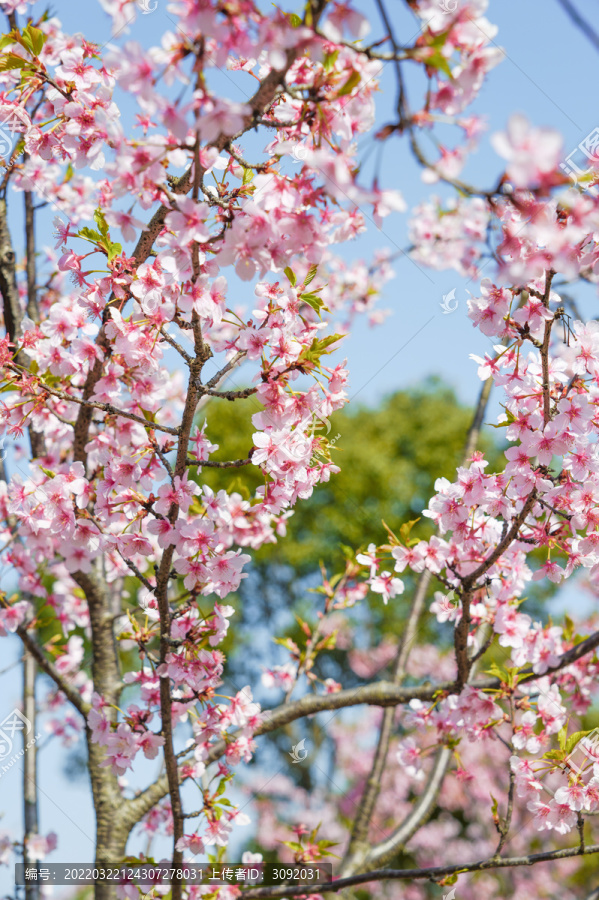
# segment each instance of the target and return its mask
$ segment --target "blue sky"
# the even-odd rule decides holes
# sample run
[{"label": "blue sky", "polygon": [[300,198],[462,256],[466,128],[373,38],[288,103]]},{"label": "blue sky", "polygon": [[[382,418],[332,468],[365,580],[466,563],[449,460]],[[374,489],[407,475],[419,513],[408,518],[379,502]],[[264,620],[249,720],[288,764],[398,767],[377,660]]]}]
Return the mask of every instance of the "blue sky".
[{"label": "blue sky", "polygon": [[[524,112],[535,124],[555,127],[563,133],[565,155],[599,124],[599,112],[594,96],[599,58],[584,34],[573,26],[556,0],[492,0],[487,18],[500,27],[496,41],[505,51],[505,60],[493,70],[473,109],[488,117],[489,129],[464,173],[465,179],[485,186],[492,185],[500,170],[500,161],[490,148],[489,135],[503,128],[511,112]],[[372,329],[360,322],[345,346],[351,376],[349,397],[372,404],[385,393],[417,383],[432,373],[440,375],[467,402],[473,402],[480,387],[470,353],[483,354],[491,342],[474,329],[466,314],[467,289],[475,293],[477,287],[451,272],[424,271],[405,257],[395,262],[396,278],[387,285],[381,305],[393,312],[383,327]],[[93,822],[86,781],[64,776],[64,751],[53,741],[40,753],[41,831],[56,830],[60,846],[50,859],[81,863],[93,859]],[[388,140],[381,156],[381,184],[402,190],[409,207],[436,192],[422,183],[419,171],[401,141]],[[109,21],[95,1],[53,0],[52,9],[70,31],[79,31],[100,45],[110,42]],[[370,222],[366,234],[345,250],[347,258],[366,258],[379,248],[401,249],[407,246],[407,214],[395,214],[385,220],[381,231]],[[0,827],[20,832],[20,779],[15,765],[0,781]],[[158,43],[163,32],[174,27],[165,0],[158,0],[155,12],[139,17],[128,39]],[[19,668],[0,674],[1,718],[19,702],[20,686]],[[382,78],[378,119],[380,124],[390,121],[395,87],[389,74]],[[415,33],[414,20],[402,11],[396,20],[399,38],[408,42]],[[599,31],[599,0],[577,0],[578,6]],[[458,309],[450,315],[443,315],[439,302],[454,288]],[[1,670],[19,653],[17,644],[4,640]],[[0,868],[0,894],[12,886],[11,872]],[[232,298],[242,303],[248,288],[232,282]],[[579,295],[585,309],[592,309],[597,300],[590,292]],[[359,3],[374,24],[374,4]],[[229,84],[226,89],[231,98],[243,100]],[[50,232],[39,244],[51,243]],[[417,93],[412,93],[412,105],[417,107]],[[373,24],[373,33],[380,33],[380,28]]]}]

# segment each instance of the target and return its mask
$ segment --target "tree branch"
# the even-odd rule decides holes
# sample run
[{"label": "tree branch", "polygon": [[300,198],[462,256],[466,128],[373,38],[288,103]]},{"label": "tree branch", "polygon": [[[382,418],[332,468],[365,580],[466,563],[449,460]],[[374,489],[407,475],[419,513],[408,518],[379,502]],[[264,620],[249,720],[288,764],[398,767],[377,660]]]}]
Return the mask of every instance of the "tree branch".
[{"label": "tree branch", "polygon": [[38,301],[37,298],[37,284],[35,238],[35,213],[31,191],[24,191],[25,219],[26,259],[27,299],[27,314],[31,320],[38,324],[40,320]]},{"label": "tree branch", "polygon": [[472,863],[399,870],[391,869],[380,869],[327,883],[265,887],[258,887],[242,890],[241,897],[250,900],[260,900],[260,898],[283,898],[328,892],[336,892],[353,886],[386,880],[413,880],[417,879],[438,880],[449,875],[503,868],[514,868],[534,865],[538,863],[599,853],[599,844],[593,844],[582,850],[579,846],[555,851],[548,851],[517,857],[495,857],[477,861]]},{"label": "tree branch", "polygon": [[[542,370],[543,415],[545,427],[551,419],[551,387],[549,371],[549,348],[553,323],[554,319],[545,320],[544,331],[544,335],[540,351]],[[548,309],[552,280],[555,273],[550,269],[546,274],[545,292],[542,298],[543,305]]]},{"label": "tree branch", "polygon": [[[46,656],[23,625],[17,627],[16,633],[21,640],[25,648],[36,661],[42,671],[51,678],[51,679],[74,707],[85,717],[89,709],[89,705],[84,702],[78,690],[68,683]],[[9,604],[0,596],[0,602],[5,608],[9,608]]]},{"label": "tree branch", "polygon": [[[384,710],[377,746],[370,772],[365,784],[354,823],[350,840],[341,868],[341,874],[352,872],[354,864],[369,849],[361,845],[367,843],[368,828],[379,796],[381,782],[387,759],[395,711],[392,706]],[[422,613],[427,592],[432,576],[429,570],[424,570],[418,580],[409,615],[398,649],[392,675],[392,682],[397,685],[401,684],[405,676],[409,655],[416,639],[418,623]],[[475,411],[466,439],[462,460],[464,466],[476,448],[492,385],[492,379],[487,379],[482,385]]]},{"label": "tree branch", "polygon": [[[109,414],[135,421],[143,425],[150,430],[156,430],[173,435],[178,435],[179,429],[168,426],[164,426],[157,423],[151,422],[141,416],[121,410],[111,404],[92,400],[79,398],[62,391],[52,388],[41,382],[38,386],[51,395],[69,402],[73,402],[90,409],[90,417],[91,415],[91,409],[99,409]],[[75,430],[77,425],[75,422]]]},{"label": "tree branch", "polygon": [[[34,835],[38,833],[38,801],[37,778],[37,749],[35,741],[28,747],[28,732],[23,730],[23,814],[24,826],[23,859],[25,868],[31,863],[28,843]],[[25,650],[23,657],[23,712],[31,727],[34,738],[37,730],[37,710],[35,693],[37,672],[35,659]],[[36,882],[25,886],[25,900],[38,900],[40,893],[39,886]]]},{"label": "tree branch", "polygon": [[599,50],[599,36],[587,20],[583,18],[579,12],[569,0],[558,0],[558,2],[572,21],[581,31],[594,46],[596,50]]},{"label": "tree branch", "polygon": [[[445,682],[434,685],[428,684],[407,688],[383,681],[329,694],[317,695],[309,694],[299,700],[262,712],[262,721],[254,733],[256,737],[275,731],[294,721],[321,712],[345,708],[363,704],[384,707],[405,704],[414,699],[430,701],[439,693],[453,693],[456,689],[456,682]],[[165,775],[161,777],[132,800],[124,800],[117,814],[131,829],[168,791],[168,784]],[[544,675],[550,674],[565,668],[599,647],[599,630],[565,653],[554,667],[550,667]],[[499,678],[489,677],[472,683],[472,687],[478,690],[491,691],[501,689]],[[205,760],[206,765],[216,761],[226,752],[225,740],[213,744]],[[519,685],[544,677],[528,668],[521,673]]]},{"label": "tree branch", "polygon": [[[284,81],[287,72],[299,54],[299,48],[288,48],[286,52],[286,62],[282,70],[273,70],[266,76],[253,96],[248,102],[251,112],[244,119],[242,133],[252,128],[257,114],[267,111],[276,97],[279,87]],[[141,265],[149,257],[156,239],[164,227],[166,217],[172,207],[162,204],[153,215],[147,227],[142,231],[132,255],[137,265]],[[74,460],[86,463],[85,447],[88,442],[89,429],[91,424],[91,410],[87,405],[81,405],[75,427]],[[86,380],[83,391],[83,400],[89,400],[97,383],[102,376],[104,361],[97,359]],[[170,189],[173,194],[187,194],[192,186],[193,165],[181,177],[170,179]],[[109,343],[105,333],[106,320],[113,298],[111,298],[103,314],[103,323],[96,341],[97,345],[106,353],[109,349]],[[221,133],[215,141],[208,145],[222,151],[235,136]],[[196,167],[196,177],[200,173]]]},{"label": "tree branch", "polygon": [[22,331],[22,312],[16,278],[16,258],[8,225],[7,214],[7,203],[5,197],[0,197],[0,289],[3,299],[4,319],[8,338],[15,345]]},{"label": "tree branch", "polygon": [[252,460],[249,456],[248,458],[230,461],[212,461],[208,460],[204,461],[189,459],[186,460],[186,466],[192,466],[208,467],[219,468],[237,468],[252,464]]}]

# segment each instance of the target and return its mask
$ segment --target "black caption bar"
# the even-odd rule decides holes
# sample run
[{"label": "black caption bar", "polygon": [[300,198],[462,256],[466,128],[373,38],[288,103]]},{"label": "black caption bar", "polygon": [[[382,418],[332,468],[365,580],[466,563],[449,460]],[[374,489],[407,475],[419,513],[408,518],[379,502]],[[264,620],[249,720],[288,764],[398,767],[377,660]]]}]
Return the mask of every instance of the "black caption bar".
[{"label": "black caption bar", "polygon": [[93,885],[98,883],[119,884],[135,884],[149,892],[153,886],[181,882],[188,884],[238,885],[259,884],[270,886],[286,884],[311,884],[326,883],[332,881],[332,865],[319,863],[307,864],[259,863],[199,864],[189,863],[173,869],[168,863],[119,864],[99,866],[79,863],[56,863],[29,865],[15,864],[15,883],[20,886],[35,883],[69,886]]}]

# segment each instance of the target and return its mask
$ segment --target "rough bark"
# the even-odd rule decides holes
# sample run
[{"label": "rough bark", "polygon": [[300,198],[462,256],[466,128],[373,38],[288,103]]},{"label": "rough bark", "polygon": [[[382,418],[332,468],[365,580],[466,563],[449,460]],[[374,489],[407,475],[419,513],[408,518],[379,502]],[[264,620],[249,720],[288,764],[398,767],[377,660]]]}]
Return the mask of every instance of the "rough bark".
[{"label": "rough bark", "polygon": [[[37,668],[35,660],[25,649],[23,657],[23,714],[31,724],[31,732],[23,731],[23,798],[24,836],[23,862],[26,868],[31,863],[27,849],[27,843],[30,837],[38,832],[37,754],[36,742],[27,747],[27,743],[35,737],[37,716],[35,692]],[[39,900],[39,884],[30,881],[25,888],[25,900]]]},{"label": "rough bark", "polygon": [[[100,694],[115,708],[118,702],[121,685],[113,627],[114,616],[110,594],[98,574],[89,574],[78,572],[72,576],[84,593],[88,602],[93,650],[92,665],[92,677],[95,690]],[[103,748],[91,740],[91,730],[86,726],[89,771],[96,819],[96,847],[95,864],[101,867],[122,861],[129,831],[117,822],[117,812],[123,800],[116,776],[110,768],[100,768],[104,755]],[[116,900],[115,887],[98,883],[95,887],[95,900]],[[108,712],[111,719],[116,720],[117,710],[113,708]]]}]

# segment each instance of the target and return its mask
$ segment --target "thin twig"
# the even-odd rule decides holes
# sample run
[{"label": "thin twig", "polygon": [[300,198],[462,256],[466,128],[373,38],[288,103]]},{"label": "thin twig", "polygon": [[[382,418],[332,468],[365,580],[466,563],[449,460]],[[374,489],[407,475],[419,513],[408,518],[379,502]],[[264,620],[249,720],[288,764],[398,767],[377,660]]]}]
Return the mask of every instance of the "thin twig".
[{"label": "thin twig", "polygon": [[569,0],[558,0],[558,2],[573,22],[587,38],[598,51],[599,49],[599,36],[587,20],[583,17]]}]

